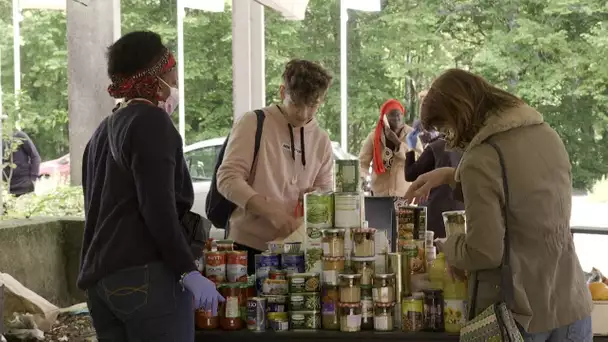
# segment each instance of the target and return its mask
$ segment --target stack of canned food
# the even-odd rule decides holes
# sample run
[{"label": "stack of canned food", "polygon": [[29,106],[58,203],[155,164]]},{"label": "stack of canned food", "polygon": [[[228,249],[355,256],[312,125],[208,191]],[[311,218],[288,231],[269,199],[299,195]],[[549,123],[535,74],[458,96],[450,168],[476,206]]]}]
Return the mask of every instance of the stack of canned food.
[{"label": "stack of canned food", "polygon": [[197,327],[201,329],[216,329],[220,327],[225,330],[238,330],[244,327],[243,320],[246,314],[246,310],[247,298],[256,294],[253,278],[248,277],[247,270],[247,252],[234,250],[232,240],[220,240],[208,245],[203,254],[204,261],[203,263],[204,275],[216,284],[218,290],[226,300],[220,307],[218,311],[218,315],[212,315],[211,311],[206,311],[200,310],[195,313]]}]

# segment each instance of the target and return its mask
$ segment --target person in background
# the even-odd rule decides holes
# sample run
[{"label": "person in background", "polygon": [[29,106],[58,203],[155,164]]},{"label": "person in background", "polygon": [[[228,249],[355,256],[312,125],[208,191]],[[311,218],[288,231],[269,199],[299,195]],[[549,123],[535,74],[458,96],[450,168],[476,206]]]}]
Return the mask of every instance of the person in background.
[{"label": "person in background", "polygon": [[406,137],[413,129],[404,123],[405,110],[399,101],[394,99],[389,99],[381,106],[380,115],[376,127],[365,140],[359,153],[360,169],[360,175],[364,183],[370,174],[370,163],[372,167],[371,180],[371,190],[373,196],[388,196],[399,197],[405,195],[408,185],[404,178],[405,155],[409,145],[414,146],[418,152],[422,153],[422,145],[415,134],[406,143]]},{"label": "person in background", "polygon": [[231,216],[229,238],[234,241],[237,248],[248,251],[248,274],[255,273],[255,255],[267,249],[267,242],[285,239],[299,228],[301,222],[294,217],[301,196],[313,189],[328,191],[333,188],[333,155],[331,142],[328,133],[321,128],[315,118],[316,113],[324,99],[332,80],[330,73],[320,65],[307,60],[293,59],[286,65],[279,91],[282,102],[263,108],[266,117],[255,167],[250,175],[254,159],[254,143],[258,116],[253,112],[245,113],[233,127],[222,163],[217,172],[218,191],[227,199],[238,206]]},{"label": "person in background", "polygon": [[[424,136],[429,138],[430,140],[423,139],[421,134],[420,139],[427,145],[420,157],[416,160],[415,150],[411,149],[406,153],[405,172],[405,180],[409,182],[414,182],[420,176],[437,168],[446,167],[457,167],[462,155],[461,151],[450,151],[446,150],[446,142],[442,135],[429,132]],[[427,219],[428,229],[433,231],[436,238],[445,238],[446,234],[442,214],[444,211],[464,210],[464,203],[454,198],[453,190],[449,185],[445,184],[431,190],[428,199],[420,204],[427,207]]]},{"label": "person in background", "polygon": [[[464,150],[461,162],[456,169],[449,167],[438,168],[419,177],[411,186],[406,197],[426,197],[432,188],[445,184],[461,184],[466,211],[467,232],[450,235],[446,240],[437,240],[438,248],[444,251],[446,260],[452,269],[469,271],[470,290],[468,300],[472,314],[477,315],[493,304],[505,299],[526,341],[570,341],[589,342],[593,340],[591,321],[592,302],[575,249],[570,227],[572,193],[571,164],[563,142],[559,136],[543,119],[542,115],[519,98],[490,84],[481,77],[460,69],[449,69],[435,80],[422,104],[421,117],[424,128],[437,130],[444,133],[448,148],[458,148]],[[504,279],[501,275],[505,237],[509,242],[509,263],[512,279]],[[504,159],[504,175],[499,152]]]},{"label": "person in background", "polygon": [[[3,180],[9,183],[9,192],[17,197],[29,193],[34,192],[35,188],[35,183],[39,176],[39,172],[41,160],[40,156],[33,142],[25,132],[21,131],[16,131],[13,136],[12,140],[3,142],[2,158],[7,165],[3,170]],[[14,163],[14,168],[9,165]]]},{"label": "person in background", "polygon": [[194,342],[194,310],[201,309],[216,312],[218,303],[224,300],[217,291],[214,283],[204,277],[197,270],[180,219],[191,208],[193,201],[193,187],[183,155],[182,140],[170,118],[178,103],[177,75],[175,58],[162,43],[159,35],[153,32],[137,31],[126,34],[109,47],[107,71],[112,82],[108,89],[109,94],[116,99],[123,99],[110,117],[103,120],[92,136],[84,151],[82,176],[85,201],[85,227],[80,270],[77,282],[78,287],[87,292],[87,301],[98,341],[169,341]]},{"label": "person in background", "polygon": [[[409,134],[413,135],[417,131],[421,131],[420,138],[425,147],[423,152],[417,160],[414,149],[410,148],[406,154],[405,179],[409,182],[414,182],[421,175],[440,167],[457,167],[463,152],[456,150],[446,150],[446,142],[443,135],[432,129],[424,131],[421,127],[421,123],[418,119],[414,124],[415,131]],[[460,210],[464,210],[464,202],[454,198],[454,193],[452,189],[449,185],[442,185],[431,190],[428,199],[420,204],[427,207],[427,219],[428,229],[434,232],[436,238],[446,238],[446,233],[442,213],[446,211]],[[419,94],[421,104],[428,92],[424,91]]]}]

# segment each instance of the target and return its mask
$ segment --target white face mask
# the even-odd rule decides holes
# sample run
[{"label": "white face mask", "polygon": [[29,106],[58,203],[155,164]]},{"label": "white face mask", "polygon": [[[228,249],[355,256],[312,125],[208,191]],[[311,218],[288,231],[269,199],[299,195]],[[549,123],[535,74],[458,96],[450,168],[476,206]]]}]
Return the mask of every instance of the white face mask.
[{"label": "white face mask", "polygon": [[170,88],[170,94],[166,100],[158,102],[158,107],[164,110],[170,115],[172,115],[177,107],[179,103],[179,91],[177,88],[169,86],[165,81],[159,78],[162,82]]}]

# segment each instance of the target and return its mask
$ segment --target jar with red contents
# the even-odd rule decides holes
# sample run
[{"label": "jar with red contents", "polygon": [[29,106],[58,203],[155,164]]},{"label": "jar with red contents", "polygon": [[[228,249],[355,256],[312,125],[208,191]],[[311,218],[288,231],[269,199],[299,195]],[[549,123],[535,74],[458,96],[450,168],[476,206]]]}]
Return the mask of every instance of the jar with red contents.
[{"label": "jar with red contents", "polygon": [[211,311],[197,310],[195,314],[195,320],[197,329],[208,330],[213,330],[219,328],[219,318],[217,314],[213,316]]},{"label": "jar with red contents", "polygon": [[244,325],[240,310],[242,297],[241,292],[241,283],[234,283],[232,284],[223,284],[219,286],[219,291],[226,301],[222,305],[220,311],[220,327],[224,330],[242,330]]}]

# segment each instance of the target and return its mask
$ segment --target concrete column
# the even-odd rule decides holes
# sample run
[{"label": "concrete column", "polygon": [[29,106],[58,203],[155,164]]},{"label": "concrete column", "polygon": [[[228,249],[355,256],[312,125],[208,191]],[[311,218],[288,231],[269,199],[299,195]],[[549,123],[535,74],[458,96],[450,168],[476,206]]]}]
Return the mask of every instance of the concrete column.
[{"label": "concrete column", "polygon": [[232,0],[232,41],[233,47],[232,51],[233,57],[233,104],[235,120],[248,111],[265,106],[265,48],[264,17],[264,7],[253,0]]},{"label": "concrete column", "polygon": [[252,2],[251,5],[250,19],[251,27],[250,33],[251,37],[251,95],[252,93],[251,105],[252,109],[264,108],[266,104],[266,94],[265,87],[266,83],[265,64],[265,53],[264,6],[256,2]]},{"label": "concrete column", "polygon": [[233,82],[233,101],[234,119],[235,121],[246,112],[251,110],[251,59],[250,55],[251,39],[250,21],[251,5],[252,0],[232,0],[232,48]]},{"label": "concrete column", "polygon": [[68,74],[68,96],[70,165],[71,185],[78,185],[82,184],[82,155],[87,142],[105,116],[110,114],[115,102],[108,94],[106,90],[110,82],[107,75],[106,50],[121,33],[115,31],[120,30],[120,0],[106,0],[102,1],[67,1]]}]

